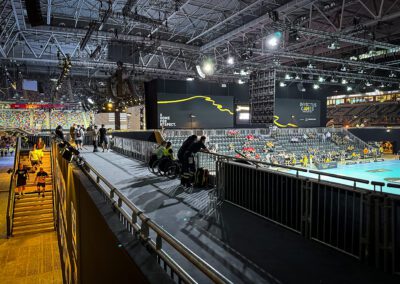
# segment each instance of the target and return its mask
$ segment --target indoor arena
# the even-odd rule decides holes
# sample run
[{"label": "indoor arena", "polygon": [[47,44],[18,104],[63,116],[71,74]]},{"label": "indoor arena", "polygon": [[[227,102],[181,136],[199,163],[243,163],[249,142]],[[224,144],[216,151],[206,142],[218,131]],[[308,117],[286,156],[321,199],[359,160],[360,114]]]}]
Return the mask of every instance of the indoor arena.
[{"label": "indoor arena", "polygon": [[396,0],[31,0],[0,0],[0,284],[29,283],[96,284],[121,283],[250,284],[400,284],[400,2]]}]

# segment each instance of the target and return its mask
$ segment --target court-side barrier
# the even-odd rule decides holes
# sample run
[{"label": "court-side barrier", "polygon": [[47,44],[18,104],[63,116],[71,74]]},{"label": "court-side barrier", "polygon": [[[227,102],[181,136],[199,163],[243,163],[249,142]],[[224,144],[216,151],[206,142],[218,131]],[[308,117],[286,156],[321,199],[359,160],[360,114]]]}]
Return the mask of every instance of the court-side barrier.
[{"label": "court-side barrier", "polygon": [[[149,251],[155,255],[159,264],[170,276],[176,283],[199,283],[190,274],[196,269],[204,274],[212,283],[227,284],[233,283],[183,244],[152,220],[110,183],[88,163],[83,158],[79,158],[78,163],[81,168],[93,182],[108,204],[116,210],[119,216],[120,221],[133,236],[140,239]],[[184,270],[174,259],[177,255],[181,256],[189,262],[193,267],[190,271]],[[163,247],[171,248],[174,252],[170,255]],[[53,148],[57,149],[56,143]],[[146,149],[144,147],[139,149]]]},{"label": "court-side barrier", "polygon": [[[225,158],[217,159],[216,172],[216,185],[218,197],[224,201],[229,202],[279,224],[296,232],[307,238],[321,243],[350,255],[362,261],[389,272],[400,273],[400,196],[360,189],[353,187],[300,176],[293,175],[253,165],[247,165],[229,160]],[[345,178],[355,183],[369,183],[369,181],[359,179]]]},{"label": "court-side barrier", "polygon": [[152,142],[136,140],[127,138],[123,138],[115,136],[113,140],[112,146],[113,150],[125,155],[144,162],[148,162],[151,155],[153,151],[157,146],[157,144]]},{"label": "court-side barrier", "polygon": [[[163,131],[164,137],[176,137],[174,136],[181,137],[187,137],[194,134],[198,136],[202,136],[203,135],[207,137],[228,135],[227,134],[228,131],[229,133],[229,129],[168,129]],[[242,135],[246,135],[250,134],[255,135],[266,135],[270,133],[270,129],[268,128],[241,128],[239,129],[235,129],[236,131]]]}]

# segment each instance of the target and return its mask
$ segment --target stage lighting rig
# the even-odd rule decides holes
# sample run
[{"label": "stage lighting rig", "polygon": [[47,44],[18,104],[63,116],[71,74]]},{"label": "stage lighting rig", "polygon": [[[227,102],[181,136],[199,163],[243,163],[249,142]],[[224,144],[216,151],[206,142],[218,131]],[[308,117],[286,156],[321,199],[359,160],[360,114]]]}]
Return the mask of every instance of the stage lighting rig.
[{"label": "stage lighting rig", "polygon": [[72,67],[72,62],[69,54],[65,54],[67,55],[63,58],[60,57],[59,66],[61,68],[61,72],[59,77],[56,83],[56,90],[57,92],[60,88],[65,78],[69,75],[71,67]]}]

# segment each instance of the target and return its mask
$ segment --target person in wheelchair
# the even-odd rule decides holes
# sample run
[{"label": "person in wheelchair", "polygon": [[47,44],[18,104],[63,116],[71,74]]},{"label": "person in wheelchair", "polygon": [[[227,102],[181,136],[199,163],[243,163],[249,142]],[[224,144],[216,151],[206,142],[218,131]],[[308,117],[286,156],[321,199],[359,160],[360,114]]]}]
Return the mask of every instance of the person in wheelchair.
[{"label": "person in wheelchair", "polygon": [[149,165],[152,169],[154,167],[156,162],[158,161],[163,157],[167,142],[166,141],[162,141],[160,145],[155,149],[153,151],[149,161]]},{"label": "person in wheelchair", "polygon": [[160,160],[159,159],[158,167],[160,172],[165,173],[169,167],[173,164],[174,158],[174,156],[172,148],[172,143],[167,141],[165,149],[163,150],[163,154]]}]

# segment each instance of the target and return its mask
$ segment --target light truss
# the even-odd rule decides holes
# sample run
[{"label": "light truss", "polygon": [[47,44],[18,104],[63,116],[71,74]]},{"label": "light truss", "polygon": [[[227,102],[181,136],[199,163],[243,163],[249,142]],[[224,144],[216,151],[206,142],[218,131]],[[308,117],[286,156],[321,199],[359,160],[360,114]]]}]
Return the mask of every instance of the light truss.
[{"label": "light truss", "polygon": [[359,61],[350,60],[334,58],[305,54],[302,54],[294,52],[283,51],[279,50],[257,49],[248,49],[257,54],[266,55],[273,55],[286,58],[297,59],[308,61],[320,62],[351,66],[361,67],[365,69],[376,69],[392,71],[396,72],[400,71],[400,68],[388,66],[389,65],[378,64]]},{"label": "light truss", "polygon": [[[298,67],[290,66],[283,66],[275,67],[271,66],[272,69],[274,69],[281,74],[289,74],[293,75],[300,74],[306,75],[321,76],[325,78],[331,77],[332,78],[344,78],[350,80],[358,80],[367,82],[374,82],[394,84],[400,84],[400,78],[393,78],[381,76],[372,75],[368,74],[364,74],[345,72],[330,70],[315,69]],[[332,83],[328,81],[324,83]],[[267,68],[267,70],[271,68]]]}]

